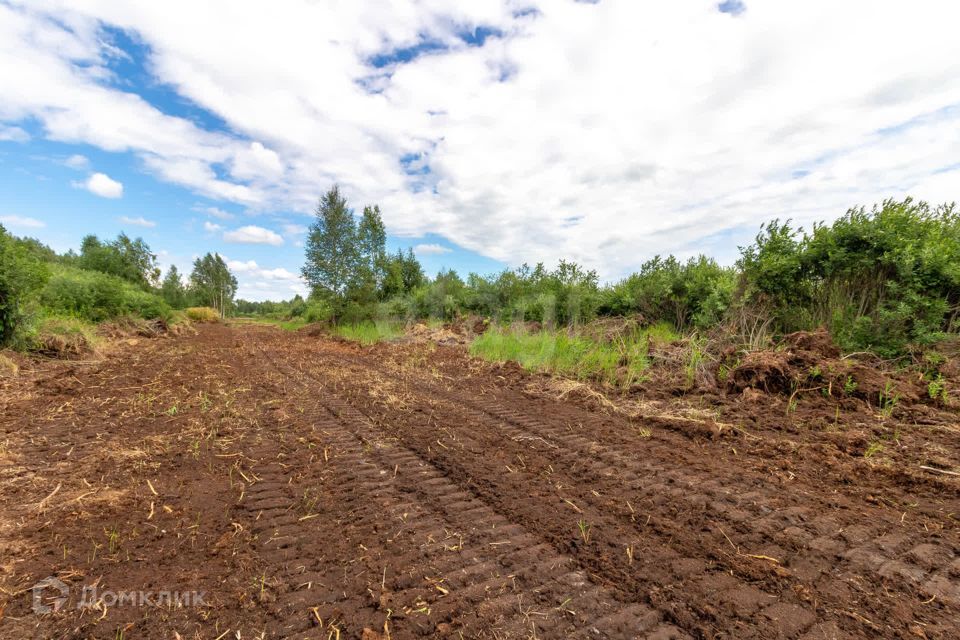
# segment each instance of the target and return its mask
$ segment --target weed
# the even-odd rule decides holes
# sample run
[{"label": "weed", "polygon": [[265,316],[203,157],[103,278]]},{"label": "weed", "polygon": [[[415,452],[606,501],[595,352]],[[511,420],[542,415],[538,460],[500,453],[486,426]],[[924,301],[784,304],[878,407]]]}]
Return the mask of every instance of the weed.
[{"label": "weed", "polygon": [[885,418],[890,418],[899,401],[900,397],[900,393],[893,393],[894,389],[893,382],[888,380],[885,385],[884,391],[880,395],[880,409],[881,415]]},{"label": "weed", "polygon": [[928,395],[933,400],[940,400],[945,403],[947,400],[947,393],[946,382],[941,374],[938,373],[936,378],[928,384]]},{"label": "weed", "polygon": [[687,362],[685,366],[685,374],[687,386],[692,387],[696,380],[697,373],[706,358],[706,353],[705,348],[706,342],[705,338],[695,337],[689,341],[689,352]]},{"label": "weed", "polygon": [[863,455],[865,459],[866,458],[871,458],[882,452],[883,448],[884,448],[882,443],[878,441],[872,441],[867,447]]},{"label": "weed", "polygon": [[652,434],[651,429],[644,427],[640,427],[638,430],[638,435],[642,438],[650,438]]},{"label": "weed", "polygon": [[847,375],[844,385],[844,391],[845,395],[850,396],[857,390],[858,384],[851,375]]},{"label": "weed", "polygon": [[583,519],[578,520],[578,527],[581,536],[585,543],[589,543],[590,535],[591,525]]},{"label": "weed", "polygon": [[120,538],[119,532],[114,526],[112,529],[104,530],[108,540],[108,550],[110,554],[114,554],[119,550]]}]

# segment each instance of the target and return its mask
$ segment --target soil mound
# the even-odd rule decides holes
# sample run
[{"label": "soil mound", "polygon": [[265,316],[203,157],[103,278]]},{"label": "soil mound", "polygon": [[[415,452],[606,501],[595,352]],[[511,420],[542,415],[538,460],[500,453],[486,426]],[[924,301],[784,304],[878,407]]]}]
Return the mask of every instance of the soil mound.
[{"label": "soil mound", "polygon": [[825,397],[853,397],[881,407],[894,403],[912,404],[924,399],[923,389],[919,388],[916,381],[893,372],[885,372],[874,356],[866,356],[866,361],[849,357],[844,358],[826,330],[822,329],[814,332],[798,332],[786,335],[773,349],[749,352],[739,360],[726,365],[726,391],[733,393],[742,393],[749,389],[775,394],[792,395],[799,392],[819,391]]}]

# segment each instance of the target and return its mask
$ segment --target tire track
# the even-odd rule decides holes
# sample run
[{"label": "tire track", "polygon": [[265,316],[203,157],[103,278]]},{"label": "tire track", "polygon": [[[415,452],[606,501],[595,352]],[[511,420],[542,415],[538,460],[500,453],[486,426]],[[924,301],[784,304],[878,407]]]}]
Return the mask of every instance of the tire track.
[{"label": "tire track", "polygon": [[[960,602],[955,568],[934,565],[934,556],[950,562],[957,556],[952,546],[934,540],[919,543],[876,517],[864,519],[862,513],[847,512],[846,521],[849,524],[837,528],[838,513],[835,510],[827,516],[811,515],[808,493],[803,500],[794,496],[775,496],[758,489],[735,498],[737,488],[713,478],[695,487],[689,473],[643,460],[635,460],[608,446],[592,442],[563,425],[557,425],[503,406],[487,397],[456,395],[429,383],[411,385],[419,393],[457,407],[468,419],[496,429],[504,436],[500,442],[519,442],[523,438],[540,454],[569,469],[582,468],[578,480],[592,485],[611,486],[621,482],[639,495],[641,500],[685,503],[710,519],[725,522],[731,534],[775,544],[777,558],[791,567],[793,591],[833,590],[852,581],[862,582],[865,574],[871,576],[868,591],[887,596],[888,602],[902,607],[902,599],[914,600],[916,590],[953,608]],[[842,588],[839,598],[819,598],[820,617],[850,623],[845,598],[851,598],[856,605],[876,612],[882,621],[884,604],[864,601],[861,594]],[[349,364],[358,364],[405,385],[409,382],[360,360],[339,354],[326,354]],[[798,602],[768,606],[776,612],[787,605],[801,608],[792,612],[792,618],[813,620]],[[475,450],[491,446],[490,441],[473,440]],[[920,620],[932,614],[939,617],[936,610],[917,611]],[[737,584],[727,595],[736,596],[744,590]],[[660,537],[677,535],[675,529],[663,532]],[[779,580],[766,580],[768,586],[776,587]],[[902,593],[890,598],[890,588]],[[880,629],[869,620],[868,628]],[[603,509],[602,501],[596,500],[598,509]],[[844,528],[855,527],[856,535]]]},{"label": "tire track", "polygon": [[[311,415],[316,429],[331,435],[325,443],[341,453],[333,458],[341,474],[342,500],[377,505],[377,514],[358,512],[357,528],[369,524],[363,518],[376,518],[385,513],[401,517],[409,539],[418,543],[416,547],[405,546],[403,551],[416,553],[419,564],[429,567],[428,585],[416,584],[417,580],[395,580],[387,597],[401,606],[411,602],[429,610],[433,620],[441,620],[433,631],[460,632],[469,637],[569,637],[580,629],[594,638],[619,637],[628,629],[632,637],[687,638],[683,633],[653,609],[635,603],[627,609],[644,615],[623,616],[623,607],[608,589],[593,584],[574,559],[562,554],[529,531],[509,519],[413,451],[384,442],[382,433],[348,403],[303,381],[304,391],[312,394],[331,416]],[[294,497],[282,480],[289,475],[279,466],[270,466],[259,475],[268,488],[246,505],[259,538],[265,536],[265,558],[282,568],[281,577],[289,587],[304,585],[302,574],[309,562],[302,550],[313,533],[308,522],[293,523],[291,508]],[[284,637],[307,631],[320,619],[336,615],[337,605],[372,606],[365,594],[332,598],[319,607],[305,607],[316,595],[302,592],[285,599],[273,632]],[[266,353],[260,345],[256,345],[273,365],[292,378],[301,377],[301,372]],[[344,619],[345,631],[361,632]],[[308,610],[317,612],[312,619],[303,613]]]}]

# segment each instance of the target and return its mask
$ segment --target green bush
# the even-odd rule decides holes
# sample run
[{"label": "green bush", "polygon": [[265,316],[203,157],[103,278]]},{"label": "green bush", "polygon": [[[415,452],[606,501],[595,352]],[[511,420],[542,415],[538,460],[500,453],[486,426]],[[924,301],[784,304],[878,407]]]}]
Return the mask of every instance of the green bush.
[{"label": "green bush", "polygon": [[37,255],[35,248],[40,243],[20,240],[9,235],[0,224],[0,346],[5,346],[13,340],[25,319],[24,307],[26,303],[33,299],[48,277],[48,268]]},{"label": "green bush", "polygon": [[951,204],[935,208],[908,198],[902,201],[888,200],[868,211],[862,207],[853,209],[831,224],[817,224],[809,234],[776,221],[765,226],[753,244],[741,250],[742,303],[769,310],[781,332],[827,326],[840,346],[850,351],[871,350],[888,357],[902,355],[911,344],[929,345],[947,331],[955,331],[960,305],[960,216]]},{"label": "green bush", "polygon": [[328,302],[320,300],[316,300],[307,304],[301,316],[305,322],[310,323],[329,322],[333,316],[333,310]]},{"label": "green bush", "polygon": [[116,276],[60,265],[51,265],[51,275],[39,295],[40,304],[56,314],[73,316],[93,322],[99,322],[125,314],[135,314],[147,319],[168,317],[171,308],[160,297]]},{"label": "green bush", "polygon": [[704,256],[693,258],[684,263],[671,256],[664,259],[658,256],[642,264],[639,272],[608,288],[603,291],[599,308],[600,315],[620,315],[641,314],[647,323],[669,322],[678,330],[693,328],[706,328],[718,324],[724,317],[733,300],[736,283],[736,274],[732,269],[722,267],[713,260]]}]

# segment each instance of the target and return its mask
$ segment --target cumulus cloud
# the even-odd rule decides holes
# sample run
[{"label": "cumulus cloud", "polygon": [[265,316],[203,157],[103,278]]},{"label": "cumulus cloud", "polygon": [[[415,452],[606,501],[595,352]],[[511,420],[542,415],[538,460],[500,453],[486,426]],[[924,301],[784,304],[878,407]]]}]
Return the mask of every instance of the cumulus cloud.
[{"label": "cumulus cloud", "polygon": [[90,175],[88,179],[81,183],[73,183],[85,189],[98,196],[111,199],[121,198],[123,194],[123,184],[114,180],[104,173],[97,173]]},{"label": "cumulus cloud", "polygon": [[437,255],[451,253],[453,249],[434,243],[424,243],[422,244],[418,244],[413,247],[414,252],[419,255]]},{"label": "cumulus cloud", "polygon": [[205,213],[215,218],[223,220],[229,220],[234,218],[234,215],[219,208],[215,207],[206,207],[201,209]]},{"label": "cumulus cloud", "polygon": [[303,225],[291,223],[286,223],[282,225],[282,229],[285,234],[293,236],[305,234],[308,230],[308,227]]},{"label": "cumulus cloud", "polygon": [[46,227],[46,224],[42,221],[31,217],[27,217],[16,215],[0,215],[0,224],[14,229],[21,228],[33,229]]},{"label": "cumulus cloud", "polygon": [[265,244],[275,246],[279,246],[283,244],[283,239],[280,235],[273,231],[265,228],[253,225],[248,225],[224,233],[223,238],[226,242],[249,244]]},{"label": "cumulus cloud", "polygon": [[287,299],[299,294],[305,296],[309,290],[300,275],[283,268],[263,268],[254,260],[243,261],[225,258],[228,268],[238,276],[239,284],[238,297],[251,300],[274,299]]},{"label": "cumulus cloud", "polygon": [[203,226],[205,231],[212,233],[218,232],[224,228],[220,225],[209,221],[205,221]]},{"label": "cumulus cloud", "polygon": [[[251,209],[311,211],[320,192],[336,181],[354,206],[378,202],[391,233],[416,237],[431,231],[460,246],[512,263],[570,257],[613,277],[658,252],[696,253],[718,237],[748,233],[774,215],[803,222],[840,215],[849,206],[907,193],[938,199],[960,180],[955,150],[960,146],[960,44],[954,33],[960,5],[932,0],[871,2],[867,12],[859,3],[694,0],[668,3],[547,1],[458,3],[290,3],[246,6],[226,20],[216,6],[190,6],[190,19],[165,4],[110,1],[79,5],[61,0],[38,0],[21,4],[0,4],[0,60],[6,90],[0,94],[0,124],[35,118],[47,138],[134,154],[147,172],[203,196]],[[110,79],[113,50],[104,23],[135,33],[149,48],[147,70],[156,80],[228,124],[215,130],[169,114]],[[463,36],[480,28],[492,34],[480,43]],[[412,55],[427,41],[430,55]]]},{"label": "cumulus cloud", "polygon": [[30,139],[30,135],[22,128],[15,126],[5,126],[0,123],[0,141],[22,142],[28,142]]},{"label": "cumulus cloud", "polygon": [[86,156],[79,154],[73,154],[64,160],[64,163],[67,167],[80,170],[85,169],[89,166],[89,160]]},{"label": "cumulus cloud", "polygon": [[149,228],[153,228],[156,227],[156,222],[146,219],[142,216],[135,217],[121,216],[118,219],[121,223],[138,226]]}]

